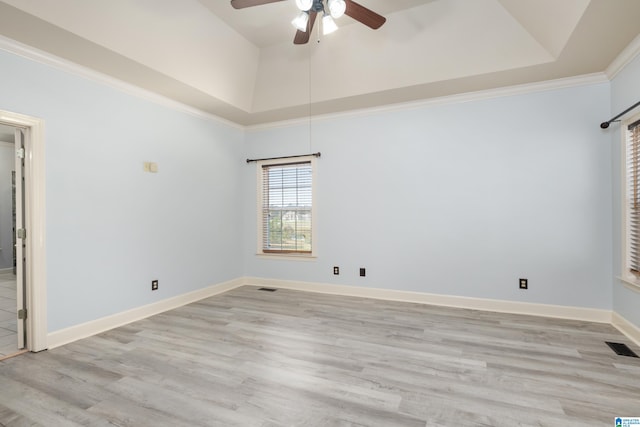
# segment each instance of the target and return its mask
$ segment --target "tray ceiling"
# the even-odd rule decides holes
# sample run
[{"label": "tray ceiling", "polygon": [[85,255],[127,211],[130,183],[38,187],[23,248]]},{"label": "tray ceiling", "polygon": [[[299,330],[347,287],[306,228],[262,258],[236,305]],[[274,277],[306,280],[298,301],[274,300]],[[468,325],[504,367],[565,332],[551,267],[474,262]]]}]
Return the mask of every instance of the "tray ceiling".
[{"label": "tray ceiling", "polygon": [[0,35],[159,94],[201,110],[244,125],[292,119],[313,114],[322,114],[392,104],[494,88],[602,72],[640,32],[640,0],[358,0],[361,4],[387,17],[387,23],[376,32],[346,17],[337,20],[339,31],[324,37],[314,32],[310,44],[298,46],[292,44],[294,29],[289,23],[297,11],[293,0],[289,0],[236,11],[227,0],[55,0],[0,0]]}]

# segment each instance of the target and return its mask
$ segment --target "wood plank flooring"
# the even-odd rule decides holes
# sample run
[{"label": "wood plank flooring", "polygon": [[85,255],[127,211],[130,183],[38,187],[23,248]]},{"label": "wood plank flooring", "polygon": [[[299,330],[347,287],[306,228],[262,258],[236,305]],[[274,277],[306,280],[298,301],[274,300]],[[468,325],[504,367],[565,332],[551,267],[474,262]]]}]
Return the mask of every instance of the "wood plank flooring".
[{"label": "wood plank flooring", "polygon": [[609,325],[318,294],[280,289],[270,294],[248,286],[46,352],[26,355],[0,362],[0,424],[4,426],[259,426],[263,427],[304,426],[612,426],[614,416],[640,416],[640,359],[617,356],[606,346],[605,341],[626,342],[636,353],[640,350]]}]

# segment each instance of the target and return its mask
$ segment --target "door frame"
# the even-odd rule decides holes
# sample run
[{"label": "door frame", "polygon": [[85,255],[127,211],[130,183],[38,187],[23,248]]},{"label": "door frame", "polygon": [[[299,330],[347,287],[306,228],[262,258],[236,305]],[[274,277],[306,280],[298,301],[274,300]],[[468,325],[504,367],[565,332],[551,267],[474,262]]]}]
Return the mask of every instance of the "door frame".
[{"label": "door frame", "polygon": [[38,118],[12,112],[0,110],[0,122],[4,124],[25,129],[25,164],[24,173],[26,193],[24,198],[25,208],[26,250],[27,264],[25,269],[26,287],[26,298],[27,319],[25,327],[27,336],[26,349],[33,352],[41,351],[48,348],[47,341],[46,251],[45,230],[45,157],[44,134],[44,121]]},{"label": "door frame", "polygon": [[24,154],[19,156],[19,152],[25,153],[26,145],[27,132],[24,128],[18,127],[13,127],[14,131],[14,164],[15,170],[13,173],[14,198],[13,209],[15,251],[14,260],[15,264],[16,286],[17,290],[16,295],[16,326],[18,338],[18,350],[24,350],[26,347],[26,317],[19,314],[26,308],[26,292],[25,285],[26,265],[25,261],[26,257],[25,250],[27,241],[19,234],[19,229],[26,229],[25,218],[25,191],[26,187],[24,178],[25,164]]}]

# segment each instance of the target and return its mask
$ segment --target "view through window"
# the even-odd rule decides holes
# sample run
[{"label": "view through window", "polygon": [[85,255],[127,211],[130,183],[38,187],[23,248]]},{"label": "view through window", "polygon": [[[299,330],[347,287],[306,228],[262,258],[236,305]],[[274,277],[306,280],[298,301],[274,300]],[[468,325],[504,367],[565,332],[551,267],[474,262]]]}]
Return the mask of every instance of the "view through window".
[{"label": "view through window", "polygon": [[262,205],[261,209],[262,245],[263,253],[311,254],[312,248],[312,161],[303,161],[290,163],[262,164]]}]

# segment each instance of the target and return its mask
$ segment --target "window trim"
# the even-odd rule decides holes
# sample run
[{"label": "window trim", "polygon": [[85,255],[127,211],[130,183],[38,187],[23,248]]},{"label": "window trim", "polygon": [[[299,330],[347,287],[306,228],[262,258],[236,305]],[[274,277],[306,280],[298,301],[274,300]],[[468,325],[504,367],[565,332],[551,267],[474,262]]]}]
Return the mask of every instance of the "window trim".
[{"label": "window trim", "polygon": [[628,127],[632,124],[640,121],[640,114],[636,114],[621,121],[621,127],[622,153],[621,157],[622,183],[621,199],[622,203],[622,260],[621,276],[617,278],[622,281],[629,288],[640,293],[640,274],[635,274],[630,270],[629,231],[629,200],[628,196],[629,192],[629,175],[627,165],[627,158],[629,134]]},{"label": "window trim", "polygon": [[[316,178],[317,174],[316,162],[317,158],[312,155],[308,156],[272,159],[268,160],[261,160],[256,162],[257,202],[256,209],[257,213],[256,238],[256,255],[262,258],[270,259],[291,260],[308,260],[317,258],[317,243],[318,239],[317,228],[317,199],[316,194],[317,182]],[[311,244],[311,252],[296,252],[264,251],[262,244],[263,228],[262,206],[263,200],[263,179],[262,172],[263,166],[283,165],[307,162],[311,163],[312,181],[312,185],[311,232],[312,237]]]}]

